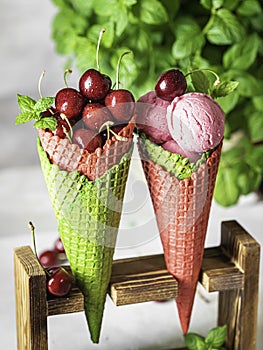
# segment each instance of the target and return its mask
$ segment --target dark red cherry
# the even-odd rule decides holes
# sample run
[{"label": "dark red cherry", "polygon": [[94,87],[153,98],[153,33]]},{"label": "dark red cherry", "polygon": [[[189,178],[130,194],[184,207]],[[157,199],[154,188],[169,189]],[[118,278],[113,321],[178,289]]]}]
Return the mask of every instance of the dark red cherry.
[{"label": "dark red cherry", "polygon": [[123,121],[125,122],[129,120],[133,115],[135,107],[135,101],[134,97],[131,92],[125,89],[119,89],[111,91],[106,97],[105,100],[105,104],[108,108],[115,119],[119,121]]},{"label": "dark red cherry", "polygon": [[74,133],[72,142],[76,144],[81,148],[86,149],[89,153],[93,153],[98,147],[102,147],[102,141],[103,143],[102,137],[101,135],[91,130],[87,129],[77,129]]},{"label": "dark red cherry", "polygon": [[62,241],[60,237],[59,237],[55,240],[54,245],[54,250],[59,253],[65,253],[65,249]]},{"label": "dark red cherry", "polygon": [[155,90],[156,94],[158,97],[168,101],[172,101],[176,96],[179,96],[185,93],[187,86],[186,80],[185,77],[181,71],[175,69],[171,69],[161,74],[157,81],[156,85],[155,86]]},{"label": "dark red cherry", "polygon": [[112,121],[112,117],[110,112],[109,111],[106,107],[99,103],[88,103],[85,107],[82,114],[82,119],[84,123],[88,128],[97,132],[98,132],[100,128],[104,123],[108,121]]},{"label": "dark red cherry", "polygon": [[41,253],[39,257],[39,260],[41,264],[44,268],[48,268],[56,266],[60,263],[59,262],[58,252],[57,252],[53,250],[46,250]]},{"label": "dark red cherry", "polygon": [[60,90],[56,93],[55,100],[55,104],[56,110],[60,113],[61,113],[65,114],[68,119],[74,118],[78,117],[81,113],[84,107],[86,101],[83,95],[75,89],[71,88],[64,88]]},{"label": "dark red cherry", "polygon": [[71,274],[66,271],[63,267],[59,267],[48,270],[49,275],[47,281],[47,290],[48,290],[50,294],[61,297],[64,296],[68,294],[72,287],[73,278]]},{"label": "dark red cherry", "polygon": [[89,69],[85,72],[84,72],[79,81],[79,89],[83,96],[92,101],[96,101],[103,100],[107,94],[111,86],[111,79],[107,76],[103,74],[101,74],[98,70],[94,69]]}]

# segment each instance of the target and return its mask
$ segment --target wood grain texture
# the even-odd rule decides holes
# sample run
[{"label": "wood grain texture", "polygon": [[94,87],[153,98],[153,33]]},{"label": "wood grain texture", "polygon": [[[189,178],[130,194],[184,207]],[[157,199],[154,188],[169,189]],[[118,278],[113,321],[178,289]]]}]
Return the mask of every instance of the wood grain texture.
[{"label": "wood grain texture", "polygon": [[[258,305],[258,288],[260,245],[235,221],[222,222],[221,233],[221,246],[205,249],[202,267],[199,280],[208,292],[219,291],[218,320],[218,325],[227,325],[227,337],[225,347],[229,350],[256,350],[257,315]],[[83,295],[75,285],[68,296],[61,298],[53,297],[46,294],[46,275],[29,246],[16,248],[14,252],[14,262],[16,301],[16,314],[18,350],[48,350],[47,333],[47,317],[53,315],[84,311]],[[109,294],[116,305],[122,305],[162,299],[168,299],[176,297],[178,288],[177,282],[168,272],[165,265],[163,254],[115,260],[113,264],[111,280],[109,286]]]},{"label": "wood grain texture", "polygon": [[218,325],[227,324],[227,332],[228,332],[226,344],[227,348],[233,350],[256,350],[256,344],[257,323],[258,311],[258,295],[260,246],[246,230],[235,221],[222,222],[221,241],[221,245],[222,249],[232,260],[243,273],[243,286],[231,291],[221,291],[219,294],[219,308]]},{"label": "wood grain texture", "polygon": [[15,283],[16,311],[17,339],[17,348],[23,350],[47,350],[47,321],[46,317],[47,313],[46,298],[46,277],[45,273],[38,263],[35,257],[32,258],[32,250],[28,247],[15,248],[14,255]]}]

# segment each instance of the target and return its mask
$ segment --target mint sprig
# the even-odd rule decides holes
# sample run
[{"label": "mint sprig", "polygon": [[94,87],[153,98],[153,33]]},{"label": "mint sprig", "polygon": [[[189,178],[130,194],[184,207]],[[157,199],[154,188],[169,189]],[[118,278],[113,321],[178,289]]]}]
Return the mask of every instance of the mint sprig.
[{"label": "mint sprig", "polygon": [[16,125],[25,123],[32,120],[35,120],[34,127],[39,128],[55,130],[57,125],[57,121],[55,117],[49,116],[51,117],[46,117],[42,114],[50,108],[54,102],[55,97],[43,97],[36,101],[29,96],[17,94],[17,99],[19,107],[21,112],[16,118]]},{"label": "mint sprig", "polygon": [[194,333],[189,333],[185,334],[184,338],[185,340],[185,344],[189,350],[224,350],[225,348],[223,346],[225,341],[226,335],[226,325],[222,326],[219,326],[214,328],[209,331],[206,337],[204,337],[198,334]]}]

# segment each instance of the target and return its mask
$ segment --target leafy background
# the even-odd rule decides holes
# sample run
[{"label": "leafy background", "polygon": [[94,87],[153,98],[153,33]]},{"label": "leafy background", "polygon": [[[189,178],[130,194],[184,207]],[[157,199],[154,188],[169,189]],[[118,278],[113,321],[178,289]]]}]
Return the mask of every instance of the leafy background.
[{"label": "leafy background", "polygon": [[104,73],[114,78],[118,59],[121,53],[130,49],[134,55],[128,55],[123,59],[120,71],[120,79],[124,87],[130,89],[136,97],[153,89],[158,76],[167,69],[174,67],[181,69],[185,74],[196,68],[208,68],[217,72],[223,80],[239,80],[238,88],[228,96],[217,98],[226,115],[225,142],[215,190],[215,200],[223,206],[235,205],[240,197],[258,189],[263,175],[263,58],[263,4],[257,0],[148,0],[51,0],[56,6],[58,11],[52,23],[53,39],[58,53],[66,57],[64,66],[69,69],[74,63],[81,73],[91,67],[96,67],[95,59],[98,36],[103,26],[106,30],[101,43],[100,56],[100,65]]}]

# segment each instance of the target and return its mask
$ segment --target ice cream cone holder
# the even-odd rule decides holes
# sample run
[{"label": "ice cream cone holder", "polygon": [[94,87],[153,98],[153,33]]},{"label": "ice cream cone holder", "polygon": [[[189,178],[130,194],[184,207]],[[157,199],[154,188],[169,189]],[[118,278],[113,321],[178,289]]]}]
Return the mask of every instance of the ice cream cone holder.
[{"label": "ice cream cone holder", "polygon": [[[256,350],[257,319],[260,247],[256,240],[235,221],[224,221],[221,225],[221,242],[220,246],[205,249],[199,281],[208,293],[219,292],[218,303],[218,325],[227,325],[227,335],[225,345],[227,350]],[[46,290],[46,276],[44,271],[38,263],[34,254],[29,246],[23,246],[14,249],[14,264],[16,299],[17,350],[48,350],[48,339],[47,318],[53,315],[81,312],[85,309],[83,295],[75,286],[67,297],[58,298],[47,295]],[[163,254],[123,259],[114,261],[108,292],[116,306],[167,299],[176,298],[178,289],[177,281],[166,270]]]}]

